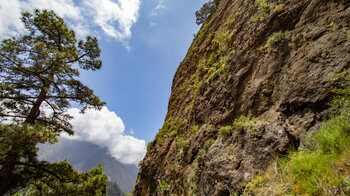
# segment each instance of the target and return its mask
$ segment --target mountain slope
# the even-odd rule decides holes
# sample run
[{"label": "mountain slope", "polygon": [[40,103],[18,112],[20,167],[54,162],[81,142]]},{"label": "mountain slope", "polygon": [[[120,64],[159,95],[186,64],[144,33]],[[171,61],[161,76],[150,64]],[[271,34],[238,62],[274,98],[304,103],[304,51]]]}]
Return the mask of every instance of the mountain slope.
[{"label": "mountain slope", "polygon": [[38,147],[40,148],[39,155],[40,159],[52,162],[62,161],[60,160],[67,159],[71,163],[76,170],[81,171],[89,171],[100,163],[103,167],[103,169],[106,174],[110,179],[112,181],[117,183],[124,193],[128,193],[132,191],[134,185],[136,180],[138,169],[135,165],[125,165],[114,159],[109,156],[108,155],[105,149],[102,149],[95,145],[88,142],[79,141],[75,140],[70,140],[61,138],[59,142],[55,144],[51,145],[46,144]]},{"label": "mountain slope", "polygon": [[251,181],[259,170],[265,170],[275,156],[287,154],[290,147],[302,149],[306,147],[306,137],[313,134],[327,118],[330,112],[329,104],[332,86],[329,80],[344,69],[349,67],[350,57],[350,8],[348,0],[333,1],[315,0],[292,0],[288,1],[276,0],[222,0],[215,13],[208,18],[196,36],[186,56],[180,65],[173,79],[172,91],[164,124],[154,140],[148,145],[147,154],[142,162],[134,192],[135,195],[193,195],[228,195],[242,190],[246,182]]}]

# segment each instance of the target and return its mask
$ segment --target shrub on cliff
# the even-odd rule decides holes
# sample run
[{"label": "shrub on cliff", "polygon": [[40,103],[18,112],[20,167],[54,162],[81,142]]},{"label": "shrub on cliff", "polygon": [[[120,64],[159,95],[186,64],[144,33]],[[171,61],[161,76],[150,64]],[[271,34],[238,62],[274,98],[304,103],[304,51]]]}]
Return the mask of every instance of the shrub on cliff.
[{"label": "shrub on cliff", "polygon": [[214,11],[215,13],[215,11],[220,3],[221,0],[210,0],[210,1],[204,4],[203,5],[200,10],[196,11],[195,16],[196,14],[196,23],[197,25],[201,25]]}]

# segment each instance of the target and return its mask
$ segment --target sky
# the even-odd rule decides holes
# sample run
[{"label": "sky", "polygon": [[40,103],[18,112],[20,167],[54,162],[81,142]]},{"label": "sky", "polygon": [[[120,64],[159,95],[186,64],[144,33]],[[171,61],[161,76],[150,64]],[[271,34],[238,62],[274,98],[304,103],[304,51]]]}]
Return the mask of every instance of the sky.
[{"label": "sky", "polygon": [[26,11],[31,12],[34,8],[45,9],[52,9],[67,22],[68,26],[76,32],[78,39],[83,39],[88,35],[96,36],[99,40],[101,52],[102,68],[94,72],[81,71],[81,81],[93,90],[100,99],[108,103],[101,111],[89,110],[83,115],[78,112],[77,108],[72,108],[67,112],[75,117],[71,122],[75,130],[75,137],[62,136],[72,139],[90,142],[107,149],[112,157],[126,164],[137,164],[145,155],[147,143],[153,140],[156,134],[163,124],[171,91],[172,80],[178,66],[185,56],[195,34],[201,28],[195,24],[195,12],[208,0],[0,0],[0,40],[13,36],[25,33],[24,27],[20,20],[21,12]]}]

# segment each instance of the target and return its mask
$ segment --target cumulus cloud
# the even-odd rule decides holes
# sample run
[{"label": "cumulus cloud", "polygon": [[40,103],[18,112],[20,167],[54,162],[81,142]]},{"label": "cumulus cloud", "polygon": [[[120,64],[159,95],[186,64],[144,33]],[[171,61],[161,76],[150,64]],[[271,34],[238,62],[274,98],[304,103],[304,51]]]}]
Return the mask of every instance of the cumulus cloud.
[{"label": "cumulus cloud", "polygon": [[132,34],[131,31],[133,24],[137,22],[139,9],[140,9],[141,0],[86,0],[79,4],[76,3],[72,0],[0,0],[0,38],[11,36],[17,33],[21,33],[24,31],[24,27],[20,20],[21,12],[26,11],[31,12],[34,8],[54,10],[59,16],[64,17],[70,26],[70,27],[74,29],[79,37],[84,37],[91,32],[98,34],[102,33],[118,41],[125,42],[126,39],[130,38]]},{"label": "cumulus cloud", "polygon": [[124,134],[125,127],[121,118],[117,116],[114,112],[110,111],[104,106],[100,111],[93,109],[88,109],[83,115],[78,108],[69,109],[68,113],[74,117],[71,121],[75,132],[74,136],[68,136],[66,133],[61,136],[69,139],[73,139],[77,140],[90,142],[99,146],[107,149],[111,156],[117,160],[125,164],[137,164],[144,156],[146,152],[146,145],[145,141]]},{"label": "cumulus cloud", "polygon": [[[138,16],[138,12],[140,4],[140,0],[120,0],[116,3],[110,0],[88,0],[83,3],[94,12],[92,14],[93,16],[93,20],[95,24],[101,27],[106,34],[118,40],[122,40],[131,36],[131,28],[133,24],[137,21]],[[115,27],[117,21],[119,27],[118,30]]]}]

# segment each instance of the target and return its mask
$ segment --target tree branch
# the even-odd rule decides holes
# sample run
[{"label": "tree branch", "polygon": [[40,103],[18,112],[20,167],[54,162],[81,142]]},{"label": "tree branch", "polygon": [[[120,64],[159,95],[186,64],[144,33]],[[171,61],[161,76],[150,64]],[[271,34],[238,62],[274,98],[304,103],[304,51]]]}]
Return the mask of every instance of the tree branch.
[{"label": "tree branch", "polygon": [[25,116],[13,115],[1,114],[0,112],[0,116],[3,117],[7,117],[20,118],[28,118]]},{"label": "tree branch", "polygon": [[36,165],[22,162],[18,161],[19,162],[15,162],[14,164],[26,166],[41,170],[42,171],[43,171],[55,177],[61,181],[64,182],[65,182],[67,181],[61,178],[55,173],[54,172],[47,169],[43,168],[44,165],[43,164],[39,165]]},{"label": "tree branch", "polygon": [[78,61],[90,53],[86,53],[77,58],[73,60],[65,62],[63,62],[68,64],[69,63],[73,63]]}]

